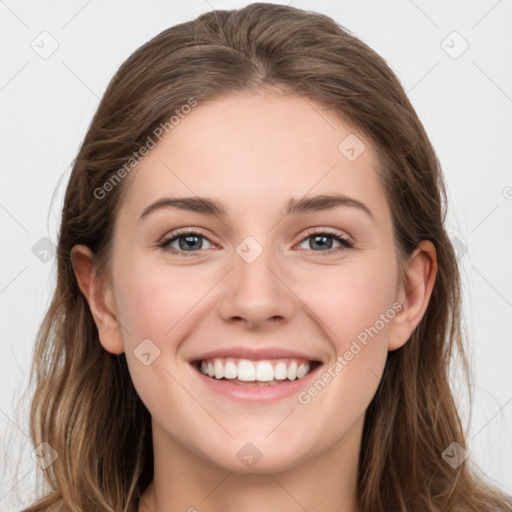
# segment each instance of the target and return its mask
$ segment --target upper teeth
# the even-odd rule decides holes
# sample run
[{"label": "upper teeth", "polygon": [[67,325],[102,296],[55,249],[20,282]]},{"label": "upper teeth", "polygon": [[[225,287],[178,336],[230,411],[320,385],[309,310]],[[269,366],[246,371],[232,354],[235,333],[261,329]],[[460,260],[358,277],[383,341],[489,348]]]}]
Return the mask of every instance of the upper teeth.
[{"label": "upper teeth", "polygon": [[205,375],[219,379],[238,379],[242,381],[254,381],[267,382],[275,380],[283,380],[287,379],[291,380],[300,379],[309,373],[310,369],[308,362],[303,362],[299,360],[289,359],[254,361],[245,359],[223,358],[215,358],[201,361],[200,371]]}]

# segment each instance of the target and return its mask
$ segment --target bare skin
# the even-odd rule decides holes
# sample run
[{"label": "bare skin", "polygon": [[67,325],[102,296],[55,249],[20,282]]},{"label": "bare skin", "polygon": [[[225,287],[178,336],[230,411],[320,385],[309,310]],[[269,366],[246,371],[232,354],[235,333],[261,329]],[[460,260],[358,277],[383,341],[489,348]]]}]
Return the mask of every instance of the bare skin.
[{"label": "bare skin", "polygon": [[[187,511],[350,512],[356,511],[357,468],[365,412],[378,387],[388,353],[404,345],[426,310],[436,276],[436,252],[430,241],[422,242],[406,262],[406,279],[399,279],[396,249],[393,244],[391,213],[377,175],[378,157],[369,140],[320,106],[299,98],[264,92],[231,95],[198,105],[134,168],[116,221],[113,254],[107,277],[94,274],[90,249],[76,245],[71,255],[78,282],[90,305],[104,349],[117,355],[125,351],[133,383],[152,416],[155,468],[155,477],[140,503],[139,512]],[[323,364],[319,376],[331,370],[331,381],[313,397],[306,388],[303,403],[297,395],[263,403],[241,403],[209,388],[188,361],[205,351],[236,346],[277,347],[311,354]],[[169,207],[156,209],[140,218],[146,208],[163,197],[207,197],[221,202],[226,216],[212,215]],[[371,212],[349,205],[284,215],[290,199],[334,194],[345,195],[364,204]],[[365,144],[365,150],[352,162],[337,147],[351,133]],[[192,250],[186,251],[176,238],[166,249],[158,245],[182,228],[197,233]],[[150,365],[144,365],[133,351],[147,338],[161,352]],[[263,250],[250,264],[236,249],[250,235]],[[250,467],[236,454],[250,441],[262,456]],[[353,341],[372,325],[378,330],[355,354]],[[341,371],[332,370],[339,356],[346,361]],[[337,235],[354,242],[350,249],[337,240]],[[258,245],[243,246],[254,254]]]}]

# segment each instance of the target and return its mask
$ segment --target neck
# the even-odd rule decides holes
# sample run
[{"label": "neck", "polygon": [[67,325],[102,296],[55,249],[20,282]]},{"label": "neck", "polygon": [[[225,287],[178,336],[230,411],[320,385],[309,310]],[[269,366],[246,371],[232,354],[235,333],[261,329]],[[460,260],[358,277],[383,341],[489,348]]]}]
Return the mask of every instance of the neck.
[{"label": "neck", "polygon": [[223,468],[189,450],[172,437],[153,421],[154,480],[144,493],[139,506],[139,512],[187,511],[192,512],[224,511],[265,512],[318,512],[327,510],[335,512],[357,512],[357,501],[356,497],[358,464],[364,416],[355,422],[342,439],[325,452],[315,454],[284,470],[278,471],[266,471],[262,466],[258,473],[242,473]]}]

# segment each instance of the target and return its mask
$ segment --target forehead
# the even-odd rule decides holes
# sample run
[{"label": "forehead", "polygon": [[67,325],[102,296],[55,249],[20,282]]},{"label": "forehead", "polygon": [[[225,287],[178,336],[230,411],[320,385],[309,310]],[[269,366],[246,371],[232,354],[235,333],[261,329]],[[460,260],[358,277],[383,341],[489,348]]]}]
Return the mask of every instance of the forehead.
[{"label": "forehead", "polygon": [[371,142],[351,126],[319,104],[303,98],[267,93],[235,93],[199,104],[176,124],[134,169],[125,198],[132,212],[140,212],[151,202],[163,196],[207,196],[221,199],[230,214],[230,206],[254,212],[262,208],[267,212],[280,210],[293,197],[333,193],[341,193],[374,204],[374,208],[384,207],[385,198],[377,174],[378,162]]}]

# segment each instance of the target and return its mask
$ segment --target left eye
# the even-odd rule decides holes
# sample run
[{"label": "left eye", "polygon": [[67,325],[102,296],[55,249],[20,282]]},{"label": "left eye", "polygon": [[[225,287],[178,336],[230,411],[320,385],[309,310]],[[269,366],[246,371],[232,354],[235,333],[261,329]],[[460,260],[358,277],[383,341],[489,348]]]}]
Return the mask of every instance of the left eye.
[{"label": "left eye", "polygon": [[[330,253],[344,248],[349,248],[353,247],[353,243],[349,240],[337,234],[328,232],[319,232],[315,233],[310,233],[306,238],[301,241],[301,245],[311,239],[309,246],[305,248],[309,250],[313,250],[316,252],[326,252]],[[338,247],[332,248],[333,240],[339,243]],[[313,247],[316,247],[322,249],[320,251],[316,251]]]}]

